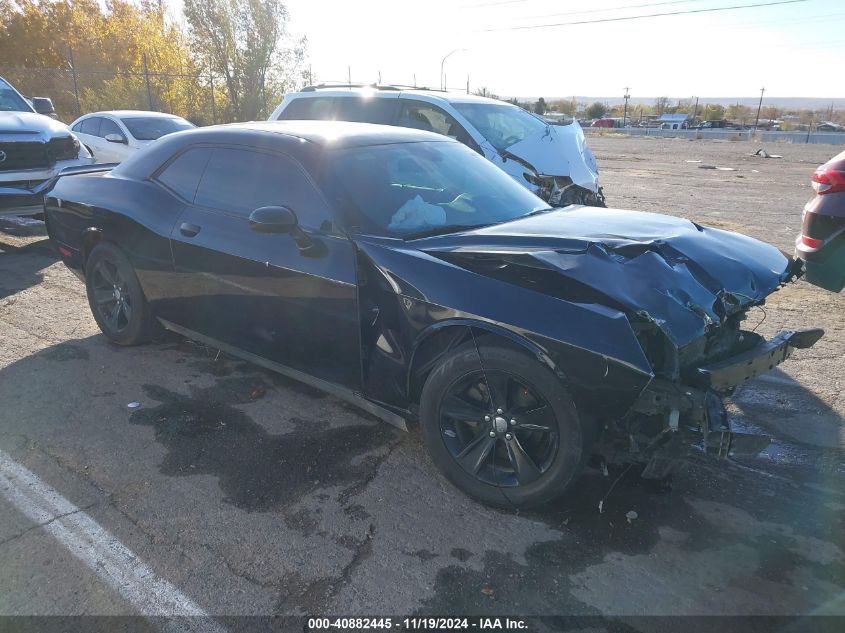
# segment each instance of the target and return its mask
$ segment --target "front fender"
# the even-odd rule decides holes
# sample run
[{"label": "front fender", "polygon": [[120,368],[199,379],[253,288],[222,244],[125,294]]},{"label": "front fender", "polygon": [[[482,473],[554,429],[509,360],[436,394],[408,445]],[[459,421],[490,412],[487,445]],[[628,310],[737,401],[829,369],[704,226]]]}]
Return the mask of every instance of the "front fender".
[{"label": "front fender", "polygon": [[[507,339],[511,342],[523,348],[562,379],[566,379],[565,375],[558,367],[546,351],[534,342],[506,328],[475,319],[465,318],[451,318],[436,322],[419,333],[413,345],[409,360],[406,381],[406,393],[414,394],[413,384],[415,375],[420,370],[419,353],[436,336],[443,333],[447,330],[458,329],[462,330],[474,338],[481,332],[492,334]],[[455,346],[444,341],[441,346],[443,353]],[[463,341],[465,337],[454,336],[455,343]]]},{"label": "front fender", "polygon": [[409,352],[438,329],[461,323],[500,334],[548,359],[555,371],[566,376],[568,385],[584,399],[601,408],[615,411],[626,410],[653,377],[652,369],[625,314],[602,305],[568,301],[478,274],[393,240],[366,239],[357,240],[358,247],[377,268],[397,298],[397,319],[401,322]]}]

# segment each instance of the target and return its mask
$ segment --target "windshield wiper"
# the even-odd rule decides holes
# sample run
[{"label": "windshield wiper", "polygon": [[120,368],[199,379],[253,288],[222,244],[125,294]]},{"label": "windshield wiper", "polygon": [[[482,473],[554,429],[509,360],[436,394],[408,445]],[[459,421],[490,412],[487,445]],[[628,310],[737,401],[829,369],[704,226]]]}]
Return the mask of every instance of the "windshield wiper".
[{"label": "windshield wiper", "polygon": [[427,237],[477,229],[489,226],[496,223],[489,223],[485,224],[476,224],[450,225],[434,227],[407,234],[401,237],[405,240],[412,240]]}]

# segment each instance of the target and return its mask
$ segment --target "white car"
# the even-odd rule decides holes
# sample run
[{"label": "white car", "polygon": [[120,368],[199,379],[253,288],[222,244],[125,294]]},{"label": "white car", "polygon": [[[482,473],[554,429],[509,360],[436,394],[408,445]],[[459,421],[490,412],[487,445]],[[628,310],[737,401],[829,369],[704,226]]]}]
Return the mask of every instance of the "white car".
[{"label": "white car", "polygon": [[89,113],[79,118],[71,124],[71,129],[80,140],[93,153],[97,163],[119,163],[141,148],[164,135],[193,128],[193,124],[183,118],[166,113],[147,111],[117,110]]},{"label": "white car", "polygon": [[395,86],[323,85],[288,94],[272,114],[269,120],[339,120],[383,124],[434,131],[456,139],[484,156],[528,189],[554,206],[565,206],[573,203],[605,207],[594,155],[587,146],[581,126],[574,122],[563,125],[551,124],[538,116],[507,102],[461,93]]}]

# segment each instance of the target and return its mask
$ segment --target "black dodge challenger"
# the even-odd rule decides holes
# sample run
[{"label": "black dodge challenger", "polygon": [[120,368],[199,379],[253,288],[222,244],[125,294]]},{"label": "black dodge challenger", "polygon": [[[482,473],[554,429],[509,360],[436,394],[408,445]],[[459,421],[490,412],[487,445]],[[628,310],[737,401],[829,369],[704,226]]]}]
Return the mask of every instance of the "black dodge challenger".
[{"label": "black dodge challenger", "polygon": [[742,327],[746,314],[801,270],[790,257],[757,240],[664,215],[574,206],[554,210],[472,150],[451,139],[427,132],[355,123],[290,121],[210,127],[167,136],[116,167],[81,168],[60,178],[45,201],[48,231],[64,262],[84,279],[93,316],[108,339],[123,346],[146,342],[161,326],[333,393],[398,426],[417,421],[431,458],[447,477],[468,494],[492,504],[526,506],[547,502],[571,486],[590,455],[615,463],[642,463],[644,477],[667,477],[691,449],[719,455],[760,450],[768,439],[732,432],[721,401],[736,385],[781,363],[795,349],[814,345],[822,331],[784,332],[768,341]]}]

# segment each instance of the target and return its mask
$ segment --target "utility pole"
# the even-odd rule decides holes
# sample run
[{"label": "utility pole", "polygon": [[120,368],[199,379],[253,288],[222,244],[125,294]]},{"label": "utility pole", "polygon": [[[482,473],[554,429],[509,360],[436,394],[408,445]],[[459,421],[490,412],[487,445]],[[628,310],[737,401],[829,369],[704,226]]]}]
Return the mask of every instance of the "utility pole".
[{"label": "utility pole", "polygon": [[470,92],[470,83],[469,74],[467,75],[466,88],[466,94],[469,94]]},{"label": "utility pole", "polygon": [[81,110],[78,87],[77,78],[77,74],[74,61],[73,52],[72,48],[68,46],[69,54],[69,58],[72,74],[72,79],[75,98],[76,106],[76,112],[77,116],[81,116]]},{"label": "utility pole", "polygon": [[699,102],[699,98],[697,95],[695,98],[695,102],[694,111],[692,119],[692,124],[695,125],[697,117],[697,114]]},{"label": "utility pole", "polygon": [[761,90],[760,98],[759,102],[756,116],[754,129],[756,131],[758,127],[760,114],[761,110],[763,97],[765,90],[764,86]]},{"label": "utility pole", "polygon": [[149,78],[149,74],[147,62],[147,56],[145,51],[143,54],[143,64],[145,80],[146,88],[148,99],[148,104],[149,110],[153,110],[153,105]]},{"label": "utility pole", "polygon": [[626,125],[628,106],[628,102],[630,98],[629,87],[626,87],[624,97],[625,105],[624,103],[623,122],[622,127],[624,128]]},{"label": "utility pole", "polygon": [[216,117],[216,109],[214,89],[213,74],[213,68],[212,63],[210,58],[209,60],[209,79],[211,98],[211,102],[212,118],[213,124],[217,124]]}]

